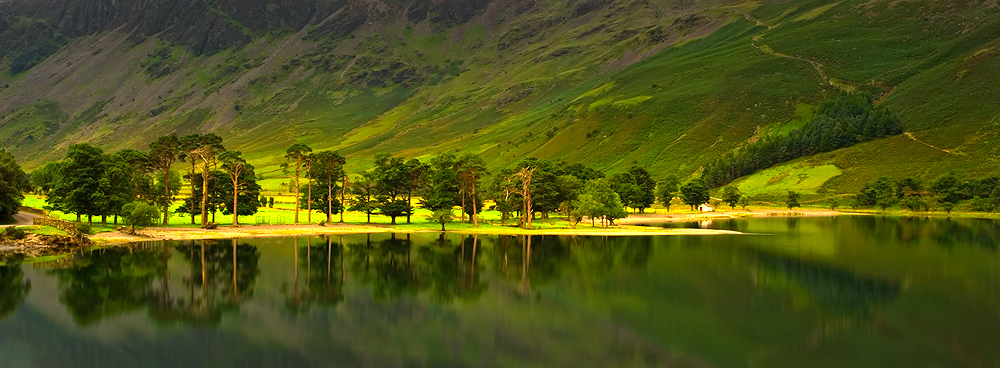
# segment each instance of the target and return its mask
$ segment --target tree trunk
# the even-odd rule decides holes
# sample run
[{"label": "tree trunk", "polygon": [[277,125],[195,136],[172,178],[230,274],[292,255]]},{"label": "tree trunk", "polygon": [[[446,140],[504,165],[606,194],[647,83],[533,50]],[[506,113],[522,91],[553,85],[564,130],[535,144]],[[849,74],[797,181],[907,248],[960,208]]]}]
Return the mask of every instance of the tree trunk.
[{"label": "tree trunk", "polygon": [[326,223],[330,223],[332,219],[332,187],[333,183],[332,180],[332,176],[328,176],[328,205],[327,218]]},{"label": "tree trunk", "polygon": [[311,173],[311,166],[307,170],[308,179],[307,180],[308,189],[307,194],[307,222],[311,224],[311,202],[312,204],[311,187],[312,182]]},{"label": "tree trunk", "polygon": [[194,201],[195,191],[194,182],[195,164],[195,159],[192,155],[190,158],[192,167],[190,173],[189,180],[191,192],[190,199],[191,197],[191,209],[190,207],[191,223],[192,225],[196,224],[195,219],[195,215],[193,206],[195,205]]},{"label": "tree trunk", "polygon": [[[346,193],[346,188],[348,184],[348,177],[346,173],[345,174],[342,184],[341,193],[341,205],[344,206],[345,197]],[[343,209],[340,213],[340,222],[343,223],[344,221],[344,211]]]},{"label": "tree trunk", "polygon": [[202,182],[203,186],[202,190],[201,207],[201,226],[206,226],[208,222],[207,202],[208,196],[208,170],[209,168],[207,158],[203,157],[202,178]]},{"label": "tree trunk", "polygon": [[234,185],[233,202],[233,207],[232,211],[233,217],[233,225],[234,227],[238,226],[238,181],[239,171],[237,170],[234,176],[233,185]]},{"label": "tree trunk", "polygon": [[295,173],[294,187],[294,200],[295,206],[294,221],[295,225],[299,223],[299,210],[300,206],[299,199],[299,182],[301,162],[301,158],[299,158],[297,162]]},{"label": "tree trunk", "polygon": [[475,190],[475,179],[474,175],[471,184],[471,194],[473,214],[472,215],[472,220],[475,227],[478,227],[478,214],[476,201]]},{"label": "tree trunk", "polygon": [[170,195],[169,182],[170,166],[165,166],[164,181],[165,190],[164,203],[164,209],[163,226],[169,226],[169,215],[170,203],[169,199]]},{"label": "tree trunk", "polygon": [[107,226],[107,216],[106,214],[102,214],[101,217],[101,221],[103,226]]},{"label": "tree trunk", "polygon": [[406,217],[407,224],[411,224],[412,206],[412,198],[411,193],[412,189],[408,187],[407,192],[407,199],[409,210]]},{"label": "tree trunk", "polygon": [[466,194],[464,189],[463,187],[460,191],[461,197],[461,201],[460,222],[465,223],[466,206],[465,203]]}]

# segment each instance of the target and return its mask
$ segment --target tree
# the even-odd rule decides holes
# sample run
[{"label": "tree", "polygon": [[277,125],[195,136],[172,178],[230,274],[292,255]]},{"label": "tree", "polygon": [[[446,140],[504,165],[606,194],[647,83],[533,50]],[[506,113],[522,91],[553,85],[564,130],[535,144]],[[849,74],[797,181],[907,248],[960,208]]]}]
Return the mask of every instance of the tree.
[{"label": "tree", "polygon": [[456,155],[448,153],[443,153],[431,159],[428,174],[428,186],[424,192],[422,207],[429,210],[434,211],[446,208],[450,209],[459,204],[459,184],[458,173],[456,167]]},{"label": "tree", "polygon": [[941,203],[951,203],[953,206],[965,198],[964,197],[959,188],[959,181],[957,177],[954,173],[949,173],[940,177],[932,184],[931,189]]},{"label": "tree", "polygon": [[[181,144],[177,137],[173,135],[160,137],[149,145],[150,151],[148,155],[151,166],[162,174],[162,183],[171,183],[171,170],[173,165],[178,159],[181,153]],[[170,204],[173,200],[173,196],[169,191],[169,185],[165,185],[163,195],[164,202],[160,203],[163,211],[163,220],[162,225],[166,227],[169,223],[170,211]]]},{"label": "tree", "polygon": [[413,205],[411,196],[426,184],[426,179],[429,166],[416,159],[409,159],[406,163],[409,175],[408,186],[406,190],[406,198],[407,204],[412,210],[406,214],[407,224],[411,223],[411,218]]},{"label": "tree", "polygon": [[[286,149],[286,159],[291,160],[295,167],[294,175],[294,198],[299,199],[299,180],[301,176],[301,170],[302,166],[307,160],[309,155],[313,150],[305,144],[295,144]],[[294,222],[299,224],[299,211],[300,207],[298,199],[295,202],[295,209]]]},{"label": "tree", "polygon": [[14,214],[17,213],[23,199],[23,192],[28,191],[31,185],[26,174],[17,163],[13,156],[3,149],[0,149],[0,220],[6,220],[11,219]]},{"label": "tree", "polygon": [[724,202],[730,205],[732,209],[735,209],[743,195],[737,187],[732,186],[728,186],[724,188],[723,197],[723,202]]},{"label": "tree", "polygon": [[100,195],[100,186],[103,175],[103,162],[104,158],[103,151],[98,147],[85,143],[70,146],[59,176],[59,180],[53,189],[51,194],[48,208],[64,212],[76,213],[78,223],[83,215],[87,215],[88,223],[92,223],[92,216],[99,214],[100,208],[98,202],[95,197]]},{"label": "tree", "polygon": [[130,226],[132,232],[135,232],[136,227],[145,227],[154,226],[157,222],[159,215],[159,211],[154,207],[142,202],[135,202],[124,205],[121,212],[124,218],[125,224]]},{"label": "tree", "polygon": [[747,208],[751,203],[750,197],[746,195],[742,195],[739,200],[737,204],[746,212]]},{"label": "tree", "polygon": [[310,175],[317,179],[317,184],[321,187],[326,187],[326,194],[319,199],[325,201],[327,218],[326,222],[331,222],[334,211],[334,202],[337,202],[338,212],[340,212],[341,203],[335,198],[334,193],[339,191],[337,183],[344,175],[343,165],[347,162],[342,155],[334,151],[322,151],[314,154],[311,169],[315,172]]},{"label": "tree", "polygon": [[838,198],[831,198],[829,202],[830,208],[832,211],[836,211],[840,204]]},{"label": "tree", "polygon": [[593,219],[596,217],[604,220],[606,225],[614,225],[615,219],[626,218],[628,214],[619,196],[613,189],[608,179],[597,179],[589,182],[578,200],[581,206],[581,211],[585,213]]},{"label": "tree", "polygon": [[592,226],[596,226],[595,221],[598,218],[603,218],[604,212],[604,206],[595,199],[593,195],[583,193],[578,196],[574,210],[577,213],[582,217],[584,216],[589,217],[592,221]]},{"label": "tree", "polygon": [[102,159],[102,175],[98,182],[98,191],[91,196],[98,208],[98,212],[101,216],[101,224],[108,225],[107,215],[114,215],[116,225],[119,217],[122,207],[136,199],[132,176],[137,169],[116,155],[105,155]]},{"label": "tree", "polygon": [[[182,137],[180,141],[185,155],[192,162],[192,169],[190,178],[194,179],[194,169],[196,162],[200,162],[202,175],[199,177],[202,179],[201,188],[201,226],[205,228],[208,224],[209,178],[215,176],[209,174],[211,165],[215,162],[218,154],[225,151],[225,149],[222,144],[222,138],[212,133],[201,135],[195,134]],[[192,197],[194,197],[194,193],[192,189]],[[192,184],[192,188],[196,187]]]},{"label": "tree", "polygon": [[671,175],[660,182],[657,187],[656,196],[662,205],[670,212],[671,202],[676,195],[679,189],[680,183],[679,179],[675,176]]},{"label": "tree", "polygon": [[483,176],[487,175],[487,171],[485,162],[479,155],[466,153],[458,158],[458,174],[463,201],[462,207],[463,213],[468,212],[464,200],[467,196],[471,201],[471,207],[472,211],[471,216],[474,226],[478,227],[478,213],[482,203],[480,200],[477,207],[477,183]]},{"label": "tree", "polygon": [[401,199],[397,199],[395,200],[386,200],[379,203],[378,211],[385,216],[390,216],[392,224],[396,224],[396,217],[407,216],[411,213],[412,209],[406,201]]},{"label": "tree", "polygon": [[268,207],[270,208],[274,208],[274,197],[269,197],[268,202]]},{"label": "tree", "polygon": [[[241,151],[227,151],[219,154],[219,159],[222,163],[222,166],[229,175],[232,196],[231,200],[232,206],[224,208],[224,213],[228,211],[233,217],[233,226],[239,226],[238,217],[242,214],[252,214],[257,212],[257,203],[249,203],[255,201],[260,188],[256,181],[256,176],[253,171],[253,166],[247,163],[242,157]],[[239,193],[246,193],[246,197],[253,201],[244,201],[246,210],[242,211],[239,205]]]},{"label": "tree", "polygon": [[434,212],[426,218],[432,222],[441,224],[441,232],[445,231],[445,224],[452,222],[454,218],[451,208],[443,208],[432,211]]},{"label": "tree", "polygon": [[[193,196],[184,199],[182,205],[177,208],[176,212],[183,214],[198,215],[203,212],[210,214],[213,222],[216,212],[223,207],[227,207],[226,202],[231,202],[230,193],[227,193],[233,189],[226,184],[230,179],[228,173],[217,170],[207,172],[208,180],[204,180],[203,173],[199,172],[195,174],[194,178],[188,178],[193,187]],[[205,186],[205,182],[213,183],[223,183],[220,185],[211,185]]]},{"label": "tree", "polygon": [[656,200],[655,192],[656,188],[656,183],[652,178],[649,172],[645,169],[638,166],[632,166],[628,171],[638,189],[639,189],[637,196],[633,199],[632,207],[637,208],[640,213],[644,212],[645,208],[649,208]]},{"label": "tree", "polygon": [[521,201],[520,194],[520,188],[521,188],[519,176],[509,169],[503,169],[492,178],[488,191],[490,196],[496,204],[496,210],[501,211],[501,224],[504,224],[510,217],[511,213],[517,211],[518,205]]},{"label": "tree", "polygon": [[641,199],[642,194],[642,190],[637,184],[631,173],[621,173],[611,176],[609,179],[609,183],[614,191],[618,194],[623,204],[623,208],[629,208],[627,207],[637,208]]},{"label": "tree", "polygon": [[411,175],[409,171],[411,167],[401,158],[392,156],[388,154],[378,154],[375,158],[375,167],[371,173],[375,181],[376,200],[380,213],[391,218],[391,223],[396,225],[396,217],[407,216],[411,210],[408,200],[402,200],[411,186],[410,181]]},{"label": "tree", "polygon": [[681,196],[685,204],[689,205],[693,210],[702,204],[707,203],[710,199],[709,191],[705,182],[700,179],[695,179],[685,184],[680,188]]},{"label": "tree", "polygon": [[881,177],[876,179],[871,188],[874,192],[875,204],[884,211],[893,206],[899,201],[895,191],[895,186],[893,180],[888,177]]},{"label": "tree", "polygon": [[367,216],[367,223],[371,223],[371,216],[378,208],[376,185],[377,181],[373,172],[369,171],[362,173],[360,178],[352,183],[351,187],[352,196],[352,206],[348,209],[352,211],[364,212]]},{"label": "tree", "polygon": [[[172,203],[173,203],[175,196],[181,191],[181,180],[182,174],[176,172],[171,174],[162,176],[157,175],[156,180],[152,183],[151,191],[154,195],[150,198],[152,203],[159,207],[159,208],[169,210]],[[162,180],[170,180],[165,184]],[[166,217],[169,218],[169,211]]]},{"label": "tree", "polygon": [[787,194],[786,202],[787,208],[791,209],[795,207],[801,207],[800,202],[799,204],[800,194],[794,191],[789,190]]}]

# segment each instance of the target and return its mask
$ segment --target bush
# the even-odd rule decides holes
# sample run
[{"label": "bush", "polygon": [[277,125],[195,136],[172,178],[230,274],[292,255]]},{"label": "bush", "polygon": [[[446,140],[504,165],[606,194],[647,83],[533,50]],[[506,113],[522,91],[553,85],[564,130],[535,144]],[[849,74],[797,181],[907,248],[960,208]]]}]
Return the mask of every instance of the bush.
[{"label": "bush", "polygon": [[3,238],[11,240],[19,240],[23,239],[27,237],[27,233],[22,229],[17,227],[12,226],[4,229],[1,235],[0,233],[0,238]]},{"label": "bush", "polygon": [[131,226],[131,230],[134,231],[136,227],[147,227],[156,225],[159,215],[158,211],[154,206],[139,202],[124,205],[122,212],[125,222],[127,225]]},{"label": "bush", "polygon": [[89,225],[91,224],[80,222],[82,223],[76,223],[75,228],[76,233],[80,235],[91,235],[93,231],[91,226]]}]

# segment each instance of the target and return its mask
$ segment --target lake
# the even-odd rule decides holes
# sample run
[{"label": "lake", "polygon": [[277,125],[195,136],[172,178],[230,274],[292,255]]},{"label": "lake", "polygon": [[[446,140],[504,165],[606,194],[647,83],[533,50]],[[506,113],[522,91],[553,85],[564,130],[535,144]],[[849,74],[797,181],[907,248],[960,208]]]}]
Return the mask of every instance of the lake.
[{"label": "lake", "polygon": [[690,225],[745,232],[749,235],[631,237],[475,236],[424,234],[363,234],[347,236],[153,242],[89,250],[58,260],[0,267],[0,361],[4,367],[992,367],[1000,367],[1000,223],[991,220],[858,217],[832,218],[771,218],[723,221]]}]

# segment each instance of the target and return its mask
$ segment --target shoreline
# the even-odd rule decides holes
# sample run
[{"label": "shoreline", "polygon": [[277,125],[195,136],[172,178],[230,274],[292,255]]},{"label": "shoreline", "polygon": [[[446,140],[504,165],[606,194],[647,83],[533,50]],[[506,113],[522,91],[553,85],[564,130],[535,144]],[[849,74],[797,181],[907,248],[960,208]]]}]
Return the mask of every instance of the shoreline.
[{"label": "shoreline", "polygon": [[[665,236],[744,235],[744,233],[730,230],[649,227],[650,224],[676,223],[763,217],[828,217],[860,214],[826,210],[805,210],[791,211],[766,210],[762,211],[739,211],[700,213],[634,214],[618,221],[618,225],[606,228],[592,227],[583,221],[574,229],[566,222],[567,227],[547,228],[527,230],[515,227],[485,224],[476,227],[466,224],[455,223],[459,228],[446,229],[445,233],[480,235],[543,235],[566,236]],[[334,224],[323,226],[311,224],[287,225],[245,225],[238,227],[221,226],[213,230],[189,227],[153,227],[140,230],[138,236],[116,231],[97,234],[89,238],[101,244],[108,245],[147,241],[248,238],[256,238],[377,233],[442,233],[442,231],[427,227],[428,224]]]},{"label": "shoreline", "polygon": [[[430,229],[369,225],[338,224],[329,226],[309,225],[249,226],[236,228],[222,227],[212,230],[196,228],[149,228],[138,231],[138,236],[116,231],[94,235],[89,238],[102,245],[109,245],[148,241],[176,240],[224,239],[257,238],[359,234],[372,233],[428,233],[437,234],[443,231]],[[442,233],[478,235],[543,235],[566,236],[665,236],[688,235],[741,235],[741,232],[726,230],[702,229],[671,229],[637,226],[620,226],[605,228],[562,228],[526,230],[520,228],[483,225],[477,228],[448,229]]]}]

